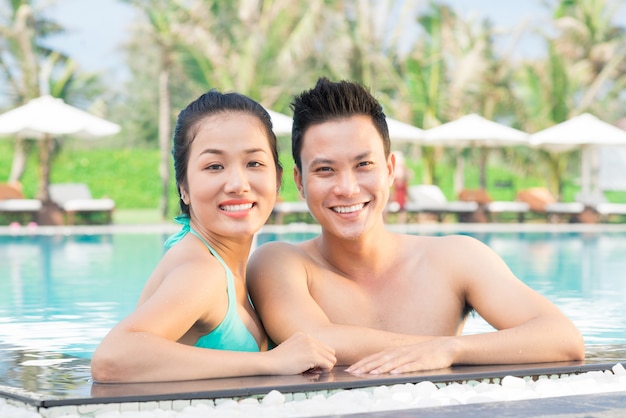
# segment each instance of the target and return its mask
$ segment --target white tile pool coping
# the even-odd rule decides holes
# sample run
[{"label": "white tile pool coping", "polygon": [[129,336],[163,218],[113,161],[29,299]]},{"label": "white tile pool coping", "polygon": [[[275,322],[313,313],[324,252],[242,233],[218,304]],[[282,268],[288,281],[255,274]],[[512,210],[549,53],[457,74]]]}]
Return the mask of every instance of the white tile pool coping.
[{"label": "white tile pool coping", "polygon": [[[409,223],[405,224],[393,223],[387,224],[388,229],[395,232],[401,232],[422,234],[470,232],[540,232],[565,233],[626,232],[626,223],[614,224],[599,223],[595,224],[573,223],[529,223]],[[0,226],[0,235],[18,236],[31,235],[62,235],[85,234],[120,233],[172,233],[181,229],[178,224],[165,222],[160,224],[106,225],[52,226]],[[267,224],[259,232],[276,233],[320,233],[320,228],[318,224],[298,223],[279,225]]]},{"label": "white tile pool coping", "polygon": [[[564,417],[584,416],[622,416],[626,411],[626,371],[622,364],[586,364],[571,362],[528,365],[474,366],[453,367],[450,371],[439,372],[435,371],[395,376],[379,376],[372,379],[352,377],[344,372],[333,373],[337,379],[311,383],[303,376],[286,376],[258,377],[152,384],[98,385],[104,393],[92,392],[93,397],[57,399],[53,396],[46,401],[45,394],[35,394],[34,402],[28,402],[28,391],[16,389],[12,394],[1,386],[0,413],[13,409],[33,413],[27,417],[146,417],[150,416],[192,418],[208,416],[222,417],[247,416],[288,417],[323,416],[357,413],[370,417],[415,416],[490,416],[490,408],[507,417],[542,416],[547,412]],[[482,413],[478,415],[468,414],[477,403]],[[179,385],[183,385],[184,392],[177,392]]]}]

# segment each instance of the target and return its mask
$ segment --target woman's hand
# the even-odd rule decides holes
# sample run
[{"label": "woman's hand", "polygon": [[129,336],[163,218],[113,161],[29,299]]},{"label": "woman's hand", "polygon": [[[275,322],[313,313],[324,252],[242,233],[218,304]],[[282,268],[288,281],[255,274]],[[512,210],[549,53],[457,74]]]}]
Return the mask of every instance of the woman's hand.
[{"label": "woman's hand", "polygon": [[271,359],[270,374],[298,374],[309,371],[318,371],[329,372],[335,366],[336,360],[334,349],[320,341],[312,337],[301,332],[297,332],[279,345],[265,354]]}]

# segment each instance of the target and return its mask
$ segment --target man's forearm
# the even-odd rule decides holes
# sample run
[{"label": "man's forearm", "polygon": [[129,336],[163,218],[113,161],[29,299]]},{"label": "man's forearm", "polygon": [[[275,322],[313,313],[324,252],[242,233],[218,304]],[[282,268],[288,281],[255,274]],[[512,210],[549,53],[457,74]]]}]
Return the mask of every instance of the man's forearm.
[{"label": "man's forearm", "polygon": [[581,360],[585,357],[584,341],[578,330],[572,324],[566,323],[559,319],[543,318],[537,318],[513,328],[488,333],[462,336],[454,339],[457,345],[454,364],[508,364],[559,361]]}]

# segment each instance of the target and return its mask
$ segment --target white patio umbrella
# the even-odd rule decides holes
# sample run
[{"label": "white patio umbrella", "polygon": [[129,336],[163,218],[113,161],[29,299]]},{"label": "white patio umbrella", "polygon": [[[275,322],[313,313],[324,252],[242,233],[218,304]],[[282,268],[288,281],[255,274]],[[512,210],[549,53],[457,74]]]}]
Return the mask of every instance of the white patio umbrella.
[{"label": "white patio umbrella", "polygon": [[266,110],[269,114],[272,121],[273,129],[276,136],[291,135],[293,119],[286,115],[266,108]]},{"label": "white patio umbrella", "polygon": [[591,114],[585,113],[531,135],[530,140],[531,145],[551,152],[558,153],[581,149],[581,193],[579,197],[580,202],[591,204],[599,192],[597,188],[597,159],[599,146],[626,145],[626,131],[620,129],[615,126],[601,120]]},{"label": "white patio umbrella", "polygon": [[[470,114],[455,120],[427,130],[425,132],[424,144],[434,146],[444,146],[460,148],[479,147],[484,149],[489,148],[523,145],[528,143],[529,135],[524,132],[490,120],[476,114]],[[457,193],[463,186],[464,181],[463,170],[463,160],[459,157],[455,177],[455,189]],[[484,183],[486,164],[484,159],[481,163],[481,183]]]},{"label": "white patio umbrella", "polygon": [[416,143],[421,143],[424,137],[424,130],[412,125],[387,117],[386,119],[388,127],[390,137],[392,142],[396,143],[399,142]]},{"label": "white patio umbrella", "polygon": [[35,139],[44,141],[40,149],[40,169],[41,179],[37,197],[45,202],[49,201],[48,189],[50,166],[49,155],[53,138],[65,135],[71,135],[83,138],[95,138],[117,134],[120,130],[120,126],[69,105],[65,104],[63,100],[46,95],[31,100],[26,104],[0,115],[0,135],[18,135],[22,137]]},{"label": "white patio umbrella", "polygon": [[[387,117],[387,122],[390,136],[392,141],[401,142],[410,142],[417,143],[423,138],[424,134],[423,130],[412,125]],[[284,135],[291,135],[293,119],[289,116],[266,108],[271,118],[274,132],[277,136]]]}]

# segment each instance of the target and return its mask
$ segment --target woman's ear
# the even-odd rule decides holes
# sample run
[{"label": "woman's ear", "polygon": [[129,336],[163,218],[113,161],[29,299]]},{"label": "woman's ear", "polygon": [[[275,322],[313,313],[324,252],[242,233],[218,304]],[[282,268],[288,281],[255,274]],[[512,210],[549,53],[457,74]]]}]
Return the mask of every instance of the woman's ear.
[{"label": "woman's ear", "polygon": [[189,199],[189,195],[185,188],[181,186],[179,186],[179,190],[182,202],[189,206],[190,202]]}]

